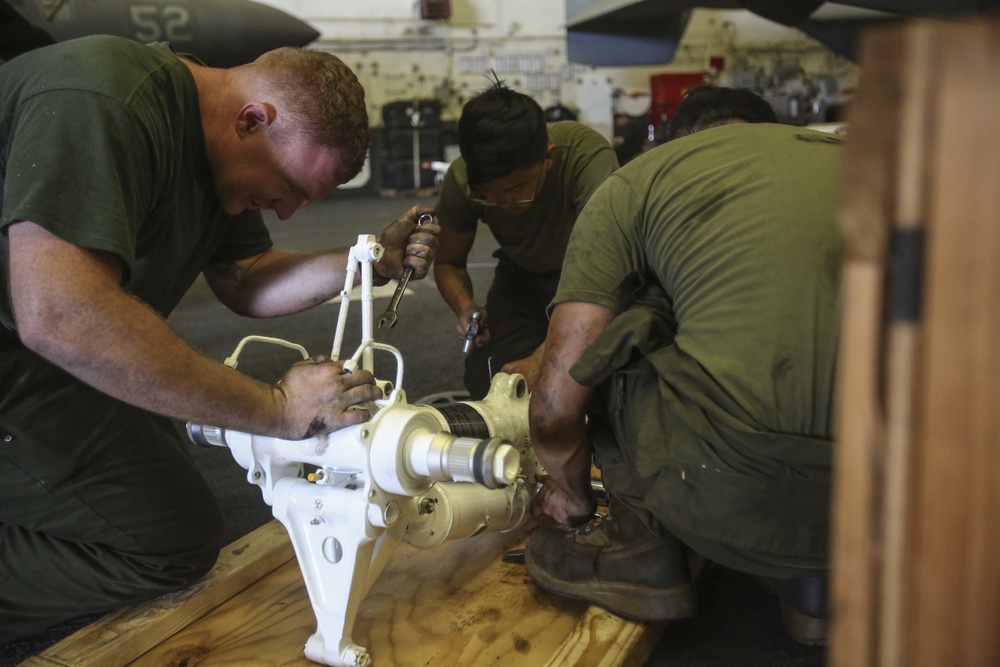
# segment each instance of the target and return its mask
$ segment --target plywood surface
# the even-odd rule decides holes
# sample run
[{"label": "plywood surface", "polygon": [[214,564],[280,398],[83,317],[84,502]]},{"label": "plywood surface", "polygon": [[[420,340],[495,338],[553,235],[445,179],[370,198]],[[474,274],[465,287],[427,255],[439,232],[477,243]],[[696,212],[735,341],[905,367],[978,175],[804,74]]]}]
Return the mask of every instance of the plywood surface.
[{"label": "plywood surface", "polygon": [[[375,667],[491,666],[518,665],[642,665],[662,631],[662,626],[631,622],[583,603],[550,595],[532,584],[522,564],[502,562],[502,554],[525,544],[527,529],[507,534],[492,534],[447,542],[433,549],[419,550],[407,545],[399,547],[361,605],[353,635],[355,642],[368,647]],[[314,666],[302,653],[304,642],[315,629],[315,620],[297,562],[292,558],[202,616],[149,645],[145,653],[122,663],[138,667],[216,667]],[[34,662],[31,667],[62,665],[107,667],[109,662]]]},{"label": "plywood surface", "polygon": [[258,581],[283,563],[295,564],[292,546],[283,527],[275,520],[224,548],[215,567],[201,582],[181,592],[163,597],[110,614],[52,646],[41,654],[22,663],[21,667],[116,667],[127,664],[133,659],[211,611],[231,597]]}]

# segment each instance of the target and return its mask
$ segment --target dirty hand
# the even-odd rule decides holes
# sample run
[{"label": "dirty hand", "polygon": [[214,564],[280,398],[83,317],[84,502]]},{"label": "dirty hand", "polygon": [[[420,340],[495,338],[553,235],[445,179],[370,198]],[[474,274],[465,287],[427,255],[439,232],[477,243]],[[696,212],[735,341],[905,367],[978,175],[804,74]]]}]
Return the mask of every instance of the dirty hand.
[{"label": "dirty hand", "polygon": [[480,315],[477,334],[475,340],[475,346],[480,347],[487,343],[490,339],[490,333],[487,325],[488,319],[488,314],[485,308],[476,304],[472,304],[460,313],[456,329],[460,338],[465,339],[471,322],[473,313],[478,312]]},{"label": "dirty hand", "polygon": [[542,359],[544,352],[544,344],[536,349],[534,353],[528,357],[506,363],[500,371],[509,374],[520,373],[524,378],[529,391],[533,389],[540,373]]},{"label": "dirty hand", "polygon": [[531,511],[532,516],[536,518],[546,515],[551,517],[560,524],[571,527],[577,527],[590,521],[593,517],[596,510],[596,500],[592,492],[582,495],[570,493],[550,478],[544,482],[542,487],[532,500]]},{"label": "dirty hand", "polygon": [[352,373],[344,373],[342,361],[332,361],[320,354],[292,366],[273,389],[276,399],[283,402],[283,438],[294,440],[305,439],[369,420],[370,414],[365,410],[350,409],[353,406],[366,403],[381,397],[382,393],[370,372],[360,369]]},{"label": "dirty hand", "polygon": [[435,257],[439,243],[440,226],[435,222],[427,222],[417,227],[417,220],[422,213],[431,214],[432,210],[422,206],[414,206],[405,214],[387,226],[378,237],[378,241],[384,248],[384,255],[374,266],[377,273],[386,277],[398,280],[407,266],[413,270],[412,279],[417,280],[425,277]]}]

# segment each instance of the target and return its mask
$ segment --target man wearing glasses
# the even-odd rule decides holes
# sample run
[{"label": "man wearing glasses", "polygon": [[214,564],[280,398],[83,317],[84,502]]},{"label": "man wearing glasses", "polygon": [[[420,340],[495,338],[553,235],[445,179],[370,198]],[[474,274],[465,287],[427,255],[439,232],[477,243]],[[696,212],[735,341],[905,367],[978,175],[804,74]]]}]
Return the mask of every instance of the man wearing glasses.
[{"label": "man wearing glasses", "polygon": [[[449,168],[435,209],[441,227],[440,244],[434,269],[437,288],[458,317],[457,331],[464,339],[474,313],[479,313],[478,336],[466,362],[465,384],[473,400],[484,397],[494,372],[521,372],[532,386],[543,351],[548,322],[545,311],[556,290],[569,237],[577,217],[593,192],[619,166],[613,149],[604,137],[581,123],[568,121],[546,124],[542,108],[530,97],[512,90],[499,82],[470,100],[463,109],[458,128],[461,156]],[[480,222],[488,226],[500,246],[495,255],[499,261],[484,305],[476,301],[466,263]]]}]

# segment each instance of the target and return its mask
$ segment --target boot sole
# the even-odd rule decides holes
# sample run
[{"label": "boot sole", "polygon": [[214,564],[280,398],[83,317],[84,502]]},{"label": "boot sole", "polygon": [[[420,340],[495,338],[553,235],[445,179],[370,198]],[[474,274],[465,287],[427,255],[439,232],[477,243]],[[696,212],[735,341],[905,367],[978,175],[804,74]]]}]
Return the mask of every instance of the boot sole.
[{"label": "boot sole", "polygon": [[594,603],[620,616],[639,621],[664,621],[693,617],[696,612],[696,600],[693,586],[688,584],[662,589],[628,583],[593,581],[583,582],[560,580],[536,568],[527,553],[525,561],[528,572],[536,583],[545,590],[562,596]]}]

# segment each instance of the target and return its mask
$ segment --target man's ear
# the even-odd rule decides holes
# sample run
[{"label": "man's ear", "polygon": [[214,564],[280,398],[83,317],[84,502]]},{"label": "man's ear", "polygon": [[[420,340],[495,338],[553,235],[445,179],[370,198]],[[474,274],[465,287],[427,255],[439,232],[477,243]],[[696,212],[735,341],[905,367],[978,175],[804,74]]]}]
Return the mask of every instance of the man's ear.
[{"label": "man's ear", "polygon": [[236,120],[236,130],[238,135],[241,139],[245,138],[255,131],[266,127],[270,125],[274,118],[274,109],[269,105],[259,102],[252,101],[247,103],[239,110]]},{"label": "man's ear", "polygon": [[546,168],[551,167],[554,154],[556,149],[556,145],[552,143],[549,143],[547,149],[545,159],[546,163]]}]

